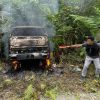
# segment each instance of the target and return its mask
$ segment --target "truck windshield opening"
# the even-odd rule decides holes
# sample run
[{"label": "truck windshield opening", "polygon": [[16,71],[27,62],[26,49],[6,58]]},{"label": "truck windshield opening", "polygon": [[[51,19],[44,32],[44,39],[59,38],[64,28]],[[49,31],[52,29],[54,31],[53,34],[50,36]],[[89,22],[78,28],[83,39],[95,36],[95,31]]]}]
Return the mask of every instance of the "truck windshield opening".
[{"label": "truck windshield opening", "polygon": [[15,36],[42,36],[46,35],[46,31],[42,28],[15,28],[14,30],[13,28],[12,35]]}]

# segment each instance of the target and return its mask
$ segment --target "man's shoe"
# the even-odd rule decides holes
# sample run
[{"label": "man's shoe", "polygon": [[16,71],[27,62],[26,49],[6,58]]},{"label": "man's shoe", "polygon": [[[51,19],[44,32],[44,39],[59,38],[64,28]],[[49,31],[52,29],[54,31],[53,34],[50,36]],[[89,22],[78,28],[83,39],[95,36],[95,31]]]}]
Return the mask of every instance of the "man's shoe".
[{"label": "man's shoe", "polygon": [[100,76],[99,75],[95,75],[95,78],[98,79],[100,78]]},{"label": "man's shoe", "polygon": [[81,76],[81,80],[85,80],[87,78],[85,76]]}]

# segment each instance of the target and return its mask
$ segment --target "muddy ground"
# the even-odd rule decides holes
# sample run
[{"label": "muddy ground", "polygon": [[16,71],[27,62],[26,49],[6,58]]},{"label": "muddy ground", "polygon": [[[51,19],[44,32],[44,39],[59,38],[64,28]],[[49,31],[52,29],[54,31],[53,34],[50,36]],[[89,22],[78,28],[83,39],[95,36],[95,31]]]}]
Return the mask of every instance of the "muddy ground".
[{"label": "muddy ground", "polygon": [[[34,67],[33,67],[30,69],[25,68],[27,69],[20,70],[16,72],[7,71],[7,70],[9,66],[4,63],[1,63],[0,68],[0,100],[100,100],[100,79],[95,79],[94,76],[94,71],[92,74],[91,71],[90,71],[86,80],[81,80],[80,78],[81,72],[80,70],[82,65],[80,64],[78,64],[78,66],[65,63],[58,65],[51,71],[44,71],[40,69],[34,69]],[[78,67],[78,71],[77,69]]]}]

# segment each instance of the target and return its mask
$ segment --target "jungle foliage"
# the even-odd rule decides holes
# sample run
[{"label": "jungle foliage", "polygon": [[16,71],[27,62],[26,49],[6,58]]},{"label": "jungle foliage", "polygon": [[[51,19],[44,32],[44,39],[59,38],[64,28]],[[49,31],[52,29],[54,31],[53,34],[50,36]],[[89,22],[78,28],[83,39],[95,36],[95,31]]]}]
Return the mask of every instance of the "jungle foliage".
[{"label": "jungle foliage", "polygon": [[[60,44],[60,45],[63,44],[70,45],[68,44],[82,43],[84,40],[86,36],[92,35],[96,36],[96,34],[99,34],[100,22],[100,2],[99,0],[91,1],[91,3],[84,9],[86,9],[85,11],[81,10],[80,12],[80,8],[77,6],[74,7],[66,5],[67,4],[63,1],[65,0],[58,0],[60,1],[59,3],[60,7],[59,5],[59,10],[57,14],[48,16],[48,18],[52,23],[54,25],[55,33],[57,36],[57,37],[54,41],[56,45],[56,46]],[[78,1],[80,0],[76,0]]]}]

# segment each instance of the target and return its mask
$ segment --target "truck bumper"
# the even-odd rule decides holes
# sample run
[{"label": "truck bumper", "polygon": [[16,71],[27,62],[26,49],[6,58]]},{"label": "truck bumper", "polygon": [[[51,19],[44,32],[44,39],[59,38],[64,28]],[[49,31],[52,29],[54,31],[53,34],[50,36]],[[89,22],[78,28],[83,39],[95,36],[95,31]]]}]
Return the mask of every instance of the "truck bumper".
[{"label": "truck bumper", "polygon": [[23,60],[36,59],[45,59],[48,55],[48,53],[26,53],[24,54],[11,54],[9,55],[10,59],[16,58],[18,60]]}]

